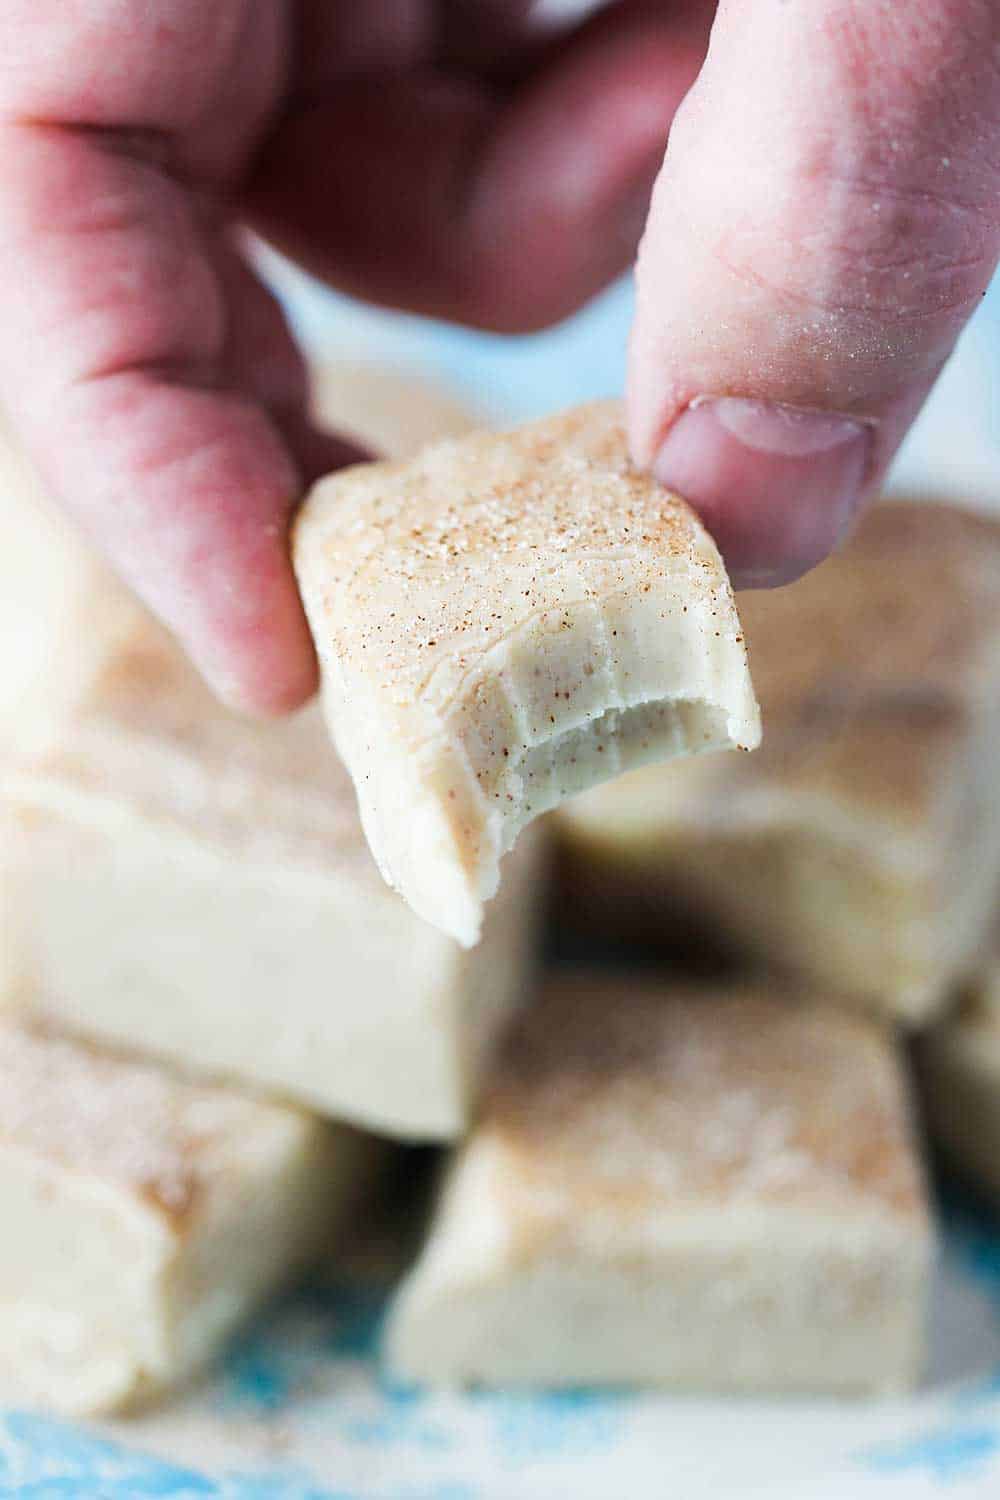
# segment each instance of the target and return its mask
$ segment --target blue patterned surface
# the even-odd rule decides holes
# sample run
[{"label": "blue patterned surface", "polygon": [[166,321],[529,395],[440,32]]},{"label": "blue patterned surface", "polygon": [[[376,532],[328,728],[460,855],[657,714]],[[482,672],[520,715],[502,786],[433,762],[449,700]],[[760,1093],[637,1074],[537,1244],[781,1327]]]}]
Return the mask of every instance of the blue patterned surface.
[{"label": "blue patterned surface", "polygon": [[[320,1415],[326,1441],[357,1456],[368,1448],[463,1461],[461,1445],[435,1398],[385,1380],[379,1372],[378,1340],[385,1299],[365,1287],[343,1285],[305,1288],[235,1339],[224,1364],[203,1399],[211,1419],[240,1431],[255,1423],[270,1424],[296,1410],[319,1375],[328,1377]],[[0,1500],[55,1500],[68,1497],[108,1500],[187,1500],[188,1496],[216,1497],[220,1500],[477,1500],[480,1490],[470,1479],[445,1479],[417,1489],[394,1478],[383,1487],[345,1489],[323,1485],[299,1468],[270,1465],[267,1472],[209,1474],[196,1467],[163,1461],[78,1425],[25,1412],[0,1413]],[[461,1403],[475,1418],[493,1460],[509,1472],[548,1458],[583,1460],[612,1448],[622,1429],[623,1397],[580,1391],[540,1396],[472,1394]],[[329,1376],[362,1365],[365,1383],[342,1406],[336,1399],[336,1377],[330,1394]]]},{"label": "blue patterned surface", "polygon": [[[748,1434],[746,1456],[739,1461],[739,1439],[732,1437],[736,1461],[746,1470],[747,1488],[687,1490],[683,1497],[756,1495],[751,1480],[766,1457],[772,1428],[786,1433],[801,1422],[837,1438],[829,1472],[852,1476],[843,1500],[875,1494],[983,1496],[1000,1494],[1000,1237],[996,1223],[970,1199],[951,1195],[945,1209],[950,1270],[981,1303],[977,1314],[992,1321],[991,1363],[954,1385],[884,1409],[885,1436],[879,1406],[818,1405],[790,1412],[780,1404],[702,1403],[583,1390],[537,1396],[479,1393],[447,1398],[392,1384],[379,1371],[379,1339],[383,1298],[368,1285],[313,1285],[279,1305],[235,1341],[221,1370],[187,1410],[115,1428],[114,1436],[20,1411],[0,1415],[0,1500],[181,1500],[202,1496],[223,1500],[502,1500],[515,1495],[555,1496],[568,1474],[577,1474],[576,1496],[607,1498],[619,1454],[652,1475],[679,1456],[677,1438],[690,1430],[687,1449],[713,1424]],[[175,1431],[188,1449],[209,1429],[225,1439],[210,1462],[167,1461],[139,1450],[169,1451]],[[813,1492],[775,1483],[767,1493],[801,1500]],[[855,1424],[877,1435],[856,1442]]]}]

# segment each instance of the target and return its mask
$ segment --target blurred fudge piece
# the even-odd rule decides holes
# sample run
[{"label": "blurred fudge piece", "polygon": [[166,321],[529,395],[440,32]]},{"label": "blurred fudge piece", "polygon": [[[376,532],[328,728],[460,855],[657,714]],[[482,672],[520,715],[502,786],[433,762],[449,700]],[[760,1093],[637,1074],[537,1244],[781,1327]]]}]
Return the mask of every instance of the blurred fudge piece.
[{"label": "blurred fudge piece", "polygon": [[128,1061],[0,1021],[0,1386],[5,1400],[77,1414],[104,1412],[134,1404],[187,1377],[213,1357],[237,1323],[304,1263],[331,1245],[331,1237],[375,1168],[374,1143],[346,1127],[329,1126],[294,1108],[266,1104],[234,1091],[187,1082],[158,1067]]},{"label": "blurred fudge piece", "polygon": [[877,1391],[908,1385],[920,1367],[932,1234],[899,1057],[879,1023],[827,1006],[791,1003],[763,991],[688,989],[646,981],[581,976],[556,980],[515,1022],[496,1061],[478,1124],[451,1167],[428,1241],[393,1310],[388,1332],[388,1356],[400,1374],[423,1382],[542,1386],[650,1381],[690,1390]]},{"label": "blurred fudge piece", "polygon": [[629,926],[657,939],[685,928],[910,1024],[924,1022],[940,1008],[960,978],[974,970],[988,941],[1000,868],[1000,797],[996,795],[1000,714],[1000,524],[940,503],[883,503],[870,512],[847,549],[789,588],[745,595],[739,600],[763,722],[763,747],[753,756],[719,755],[676,766],[650,768],[566,805],[557,816],[564,871],[563,911],[587,928]]},{"label": "blurred fudge piece", "polygon": [[443,387],[408,371],[357,360],[340,360],[329,354],[318,359],[311,370],[312,408],[315,419],[328,429],[371,450],[374,455],[402,459],[419,450],[425,444],[460,435],[481,424],[472,409]]}]

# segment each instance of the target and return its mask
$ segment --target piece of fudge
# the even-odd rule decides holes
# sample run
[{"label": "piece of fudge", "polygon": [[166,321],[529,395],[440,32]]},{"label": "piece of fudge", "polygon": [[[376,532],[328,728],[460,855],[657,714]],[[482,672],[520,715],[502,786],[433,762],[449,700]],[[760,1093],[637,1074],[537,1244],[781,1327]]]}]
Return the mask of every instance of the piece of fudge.
[{"label": "piece of fudge", "polygon": [[716,755],[683,765],[646,769],[560,808],[556,825],[563,851],[565,911],[588,929],[626,922],[657,939],[695,928],[737,951],[910,1023],[922,1023],[941,1007],[960,978],[977,968],[989,938],[1000,867],[1000,798],[996,794],[996,745],[1000,730],[1000,524],[941,503],[881,503],[866,517],[849,548],[788,588],[741,596],[740,607],[764,723],[763,747],[754,756]]},{"label": "piece of fudge", "polygon": [[187,1377],[209,1360],[241,1319],[316,1254],[330,1247],[332,1236],[376,1166],[372,1142],[348,1128],[327,1125],[296,1109],[263,1103],[245,1094],[184,1080],[157,1066],[135,1063],[0,1021],[0,1387],[4,1400],[79,1414],[105,1412],[134,1404]]},{"label": "piece of fudge", "polygon": [[684,989],[668,983],[582,976],[558,979],[515,1022],[496,1060],[478,1124],[450,1169],[425,1248],[398,1297],[388,1329],[388,1359],[403,1377],[446,1384],[549,1385],[651,1382],[689,1390],[879,1391],[908,1384],[919,1370],[932,1234],[899,1057],[879,1023],[822,1004],[797,1004],[763,991]]},{"label": "piece of fudge", "polygon": [[1000,1202],[1000,959],[994,957],[980,978],[969,987],[956,1011],[947,1015],[921,1039],[919,1054],[925,1112],[932,1138],[953,1165]]},{"label": "piece of fudge", "polygon": [[480,433],[429,448],[407,463],[354,466],[322,481],[309,496],[296,525],[292,551],[322,667],[326,710],[334,740],[357,786],[364,829],[382,872],[421,916],[469,945],[478,938],[483,904],[498,889],[501,858],[529,822],[564,798],[643,762],[709,749],[756,744],[760,728],[733,598],[717,549],[687,505],[629,467],[620,405],[609,401],[504,433]]},{"label": "piece of fudge", "polygon": [[407,371],[375,363],[338,359],[327,353],[311,369],[313,417],[331,430],[370,449],[374,454],[395,459],[409,456],[428,443],[463,434],[479,424],[470,408],[441,386]]},{"label": "piece of fudge", "polygon": [[0,633],[12,668],[0,697],[0,788],[5,812],[0,834],[0,1002],[72,1032],[277,1093],[329,1114],[409,1139],[448,1139],[463,1130],[481,1056],[499,1024],[522,996],[538,908],[539,845],[523,850],[478,951],[471,953],[420,920],[383,883],[365,845],[352,788],[314,706],[282,722],[248,723],[220,707],[168,635],[20,482],[0,489],[0,511],[11,524],[0,567]]}]

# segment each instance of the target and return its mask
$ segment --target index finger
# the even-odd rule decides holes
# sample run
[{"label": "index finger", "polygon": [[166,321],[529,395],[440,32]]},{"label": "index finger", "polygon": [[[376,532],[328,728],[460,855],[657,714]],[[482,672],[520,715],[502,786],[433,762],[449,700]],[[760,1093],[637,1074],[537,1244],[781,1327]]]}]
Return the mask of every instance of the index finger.
[{"label": "index finger", "polygon": [[[251,7],[229,0],[208,7],[157,0],[136,10],[103,0],[84,7],[12,0],[0,27],[0,393],[50,491],[70,508],[142,596],[175,632],[220,693],[243,708],[280,709],[295,705],[315,688],[315,660],[287,554],[286,523],[300,488],[299,474],[273,415],[302,406],[305,374],[279,315],[253,280],[223,274],[224,245],[199,192],[186,188],[170,167],[213,175],[244,149],[246,133],[259,128],[270,81],[253,67],[244,80],[242,116],[227,110],[224,128],[196,141],[182,136],[190,117],[205,114],[231,65],[234,37],[271,70],[279,38],[272,34],[277,7]],[[233,353],[251,328],[257,341],[253,379],[240,379]]]}]

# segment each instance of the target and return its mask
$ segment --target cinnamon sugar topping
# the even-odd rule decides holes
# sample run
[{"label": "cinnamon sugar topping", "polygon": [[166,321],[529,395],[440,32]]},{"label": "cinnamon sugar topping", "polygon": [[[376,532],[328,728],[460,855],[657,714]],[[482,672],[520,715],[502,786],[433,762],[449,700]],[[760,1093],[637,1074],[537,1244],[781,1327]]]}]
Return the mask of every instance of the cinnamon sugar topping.
[{"label": "cinnamon sugar topping", "polygon": [[182,1217],[191,1209],[201,1187],[254,1125],[264,1107],[245,1097],[181,1080],[162,1070],[92,1050],[84,1045],[7,1023],[0,1025],[0,1143],[28,1150],[51,1162],[119,1184],[149,1200],[174,1219]]},{"label": "cinnamon sugar topping", "polygon": [[485,1127],[512,1153],[525,1184],[546,1192],[560,1185],[568,1192],[672,1204],[692,1200],[779,1202],[816,1208],[879,1203],[894,1213],[917,1212],[921,1197],[902,1082],[888,1037],[876,1024],[826,1007],[794,1004],[761,992],[711,993],[579,978],[559,981],[518,1019],[499,1062],[484,1112]]},{"label": "cinnamon sugar topping", "polygon": [[336,477],[326,505],[314,498],[297,532],[299,549],[305,532],[319,536],[326,611],[337,653],[376,653],[382,686],[407,692],[426,679],[431,662],[460,650],[478,651],[496,643],[536,611],[557,612],[623,589],[642,591],[683,564],[690,567],[694,591],[729,590],[719,564],[689,506],[629,465],[619,403],[607,402],[505,434],[478,434],[432,447],[405,465],[381,464]]}]

